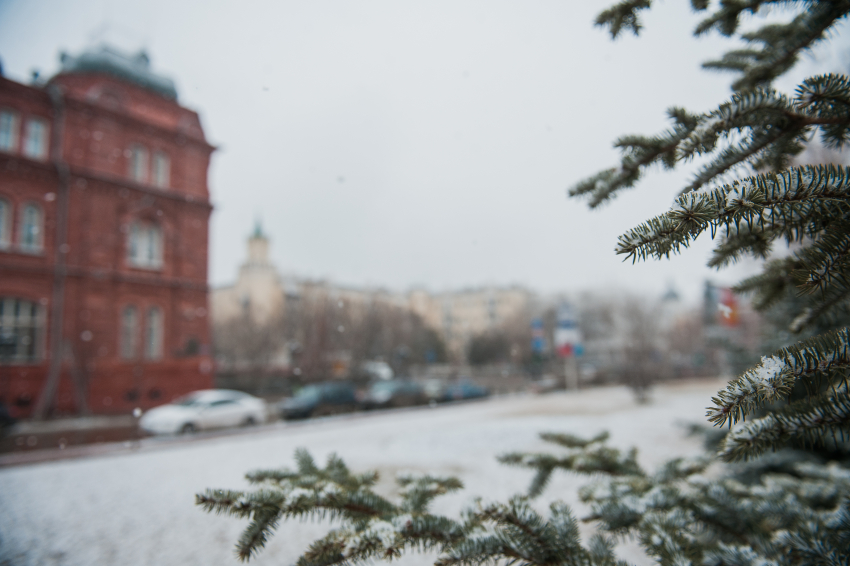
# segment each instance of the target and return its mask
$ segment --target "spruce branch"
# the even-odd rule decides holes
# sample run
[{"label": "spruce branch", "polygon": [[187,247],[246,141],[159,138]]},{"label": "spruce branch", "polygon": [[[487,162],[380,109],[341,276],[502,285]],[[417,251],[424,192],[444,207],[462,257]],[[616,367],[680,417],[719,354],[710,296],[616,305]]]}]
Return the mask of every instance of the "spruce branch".
[{"label": "spruce branch", "polygon": [[732,288],[734,292],[742,294],[753,293],[753,305],[756,310],[765,310],[776,304],[779,300],[785,297],[788,290],[794,286],[795,280],[792,276],[793,272],[800,268],[800,263],[792,256],[778,260],[769,261],[764,266],[762,273],[743,280]]},{"label": "spruce branch", "polygon": [[[427,513],[427,505],[434,497],[462,488],[460,480],[428,475],[402,475],[397,478],[401,491],[401,501],[395,505],[370,491],[376,473],[352,474],[339,458],[332,454],[325,467],[319,468],[305,450],[296,452],[297,470],[261,471],[249,474],[250,481],[260,487],[252,492],[209,490],[197,496],[198,503],[206,512],[225,513],[251,520],[235,547],[240,560],[249,560],[262,549],[280,521],[305,516],[335,520],[341,525],[310,545],[298,561],[298,566],[327,566],[357,564],[378,560],[392,560],[410,551],[436,550],[442,554],[437,564],[481,564],[500,560],[519,561],[530,566],[612,566],[621,564],[614,555],[612,543],[603,537],[594,537],[588,550],[581,545],[576,522],[567,506],[561,503],[552,504],[548,517],[543,517],[531,507],[527,498],[518,496],[505,503],[480,504],[467,510],[463,522]],[[606,434],[587,441],[571,435],[548,435],[556,443],[575,447],[570,450],[586,451],[592,459],[599,453]]]},{"label": "spruce branch", "polygon": [[608,27],[612,38],[617,38],[623,30],[628,30],[632,31],[634,35],[638,35],[642,27],[639,16],[639,11],[647,9],[651,6],[651,0],[622,0],[621,2],[605,10],[598,15],[595,21],[595,25],[602,27]]},{"label": "spruce branch", "polygon": [[833,287],[839,286],[845,288],[850,287],[850,282],[847,277],[850,273],[850,219],[843,219],[829,225],[815,242],[811,245],[794,254],[799,266],[791,274],[801,291],[807,294],[812,294],[817,292],[826,293]]},{"label": "spruce branch", "polygon": [[800,85],[796,92],[796,99],[798,107],[805,112],[825,118],[835,118],[835,123],[822,125],[822,141],[826,147],[840,149],[848,141],[850,117],[850,82],[845,75],[827,74],[809,78]]},{"label": "spruce branch", "polygon": [[509,564],[517,562],[527,565],[607,565],[622,564],[615,558],[611,542],[595,540],[591,551],[584,549],[580,544],[577,524],[568,507],[560,502],[550,505],[550,519],[545,519],[532,509],[525,498],[515,496],[506,504],[496,503],[481,507],[476,513],[477,524],[466,538],[451,548],[436,562],[436,566],[472,566],[504,560]]},{"label": "spruce branch", "polygon": [[668,168],[675,167],[679,144],[692,132],[699,122],[700,117],[680,108],[670,108],[667,113],[673,121],[672,128],[654,137],[634,136],[625,136],[616,141],[614,146],[620,148],[623,155],[619,168],[612,168],[601,172],[596,175],[577,184],[568,191],[569,196],[589,196],[589,206],[593,208],[603,203],[620,190],[633,187],[641,177],[643,170],[652,165],[658,163]]},{"label": "spruce branch", "polygon": [[[693,115],[682,109],[672,109],[667,112],[674,121],[672,129],[652,137],[634,136],[621,137],[614,145],[623,151],[619,167],[605,170],[577,184],[569,190],[569,196],[587,196],[592,209],[611,198],[619,191],[635,185],[647,167],[659,163],[668,168],[699,155],[708,154],[713,156],[682,190],[681,194],[701,189],[719,177],[747,165],[757,169],[777,170],[787,166],[791,158],[802,151],[813,129],[820,129],[824,142],[831,147],[841,147],[850,135],[850,92],[846,78],[840,75],[829,74],[808,78],[798,87],[794,98],[789,98],[770,88],[761,87],[733,94],[731,99],[713,111],[700,115]],[[736,142],[719,148],[720,141],[741,138]]]},{"label": "spruce branch", "polygon": [[240,491],[207,489],[204,493],[196,495],[196,504],[201,506],[204,511],[219,514],[226,514],[238,517],[248,517],[258,511],[264,511],[270,509],[276,509],[282,501],[282,496],[278,496],[266,498],[268,492],[264,492],[263,496],[257,497],[253,494],[246,494]]},{"label": "spruce branch", "polygon": [[713,406],[708,408],[706,416],[715,426],[722,426],[727,423],[731,425],[745,419],[748,414],[771,403],[786,397],[796,382],[801,379],[813,379],[814,375],[838,372],[837,375],[847,375],[850,365],[850,329],[844,328],[817,336],[779,350],[769,357],[763,357],[762,362],[733,381],[712,400]]},{"label": "spruce branch", "polygon": [[427,509],[428,504],[437,496],[462,489],[463,485],[458,479],[453,477],[445,478],[427,475],[421,476],[403,475],[396,478],[396,482],[402,487],[402,499],[401,510],[413,513],[424,513]]},{"label": "spruce branch", "polygon": [[749,33],[741,34],[741,38],[758,48],[728,53],[718,60],[707,62],[703,66],[708,69],[737,71],[743,75],[731,85],[736,90],[745,90],[768,84],[787,71],[798,61],[800,53],[826,37],[830,29],[850,12],[850,2],[849,1],[805,2],[805,9],[788,24],[769,24]]},{"label": "spruce branch", "polygon": [[746,256],[750,256],[765,260],[771,253],[773,246],[773,241],[781,236],[780,232],[767,229],[751,229],[746,225],[736,227],[732,226],[727,227],[721,241],[716,245],[708,262],[708,266],[718,268],[727,266],[736,262]]},{"label": "spruce branch", "polygon": [[843,389],[816,397],[811,397],[805,401],[793,403],[783,410],[749,422],[743,423],[732,429],[725,439],[718,453],[721,459],[731,462],[754,458],[769,450],[775,450],[795,440],[814,445],[821,443],[824,437],[834,435],[843,440],[850,435],[850,396],[844,387]]},{"label": "spruce branch", "polygon": [[615,251],[635,260],[652,256],[659,259],[677,253],[707,230],[713,238],[718,230],[731,228],[738,231],[742,225],[751,231],[770,230],[789,241],[800,241],[804,236],[815,235],[830,221],[841,219],[850,212],[850,168],[830,165],[794,167],[787,171],[759,175],[743,179],[710,191],[685,194],[677,199],[670,211],[635,228],[620,237]]},{"label": "spruce branch", "polygon": [[603,431],[594,437],[587,439],[574,435],[566,433],[559,433],[545,432],[539,434],[540,439],[566,448],[584,448],[592,444],[606,442],[609,437],[608,431]]},{"label": "spruce branch", "polygon": [[259,552],[265,545],[269,537],[277,526],[281,516],[280,510],[276,509],[266,509],[255,512],[249,525],[243,533],[236,545],[236,555],[242,561],[247,561]]},{"label": "spruce branch", "polygon": [[[695,30],[695,35],[701,35],[707,33],[713,29],[725,36],[730,37],[737,31],[741,17],[745,15],[750,16],[757,14],[760,9],[778,5],[795,5],[800,6],[804,9],[814,2],[810,0],[739,0],[721,2],[720,8],[700,23]],[[709,0],[692,0],[692,6],[699,10],[706,10],[709,4]]]},{"label": "spruce branch", "polygon": [[567,434],[541,433],[540,438],[567,448],[567,454],[559,456],[546,453],[510,453],[498,457],[498,461],[504,464],[533,469],[536,473],[528,491],[528,497],[533,498],[541,494],[554,471],[559,469],[584,474],[600,473],[614,476],[619,475],[640,476],[645,473],[636,462],[636,452],[632,450],[625,454],[618,450],[604,445],[609,433],[604,432],[589,440]]},{"label": "spruce branch", "polygon": [[[783,561],[784,556],[841,556],[842,545],[849,535],[850,518],[845,503],[850,492],[850,471],[839,468],[798,464],[793,475],[766,476],[761,484],[747,486],[729,478],[710,482],[701,475],[711,461],[707,458],[678,458],[649,475],[635,466],[631,473],[600,473],[595,483],[580,490],[581,499],[590,505],[592,514],[584,519],[598,522],[603,532],[616,537],[633,535],[660,564],[720,563],[724,560],[760,558],[778,564],[797,564]],[[460,488],[460,482],[451,478],[405,475],[397,478],[402,489],[402,502],[369,515],[336,514],[340,526],[312,544],[297,562],[298,566],[345,566],[381,560],[393,560],[410,551],[435,550],[440,553],[436,566],[471,566],[499,562],[537,566],[623,566],[614,554],[612,540],[606,535],[594,536],[586,547],[581,544],[575,518],[564,503],[552,503],[547,517],[533,509],[527,497],[517,496],[504,503],[480,503],[466,510],[461,521],[433,515],[404,501],[417,499],[413,492],[437,493]],[[352,475],[337,457],[330,458],[328,466],[301,465],[305,473],[258,474],[271,477],[254,493],[208,491],[199,501],[205,510],[252,517],[250,524],[236,546],[239,557],[248,561],[262,548],[280,520],[295,518],[287,508],[293,502],[292,492],[316,509],[322,506],[321,499],[309,496],[301,486],[322,484],[325,475],[344,470],[337,478],[342,482],[349,477],[374,477],[374,473]],[[551,433],[541,436],[569,451],[585,452],[590,460],[604,448],[605,434],[587,440],[572,435]],[[337,497],[346,502],[358,494],[366,498],[375,497],[369,489],[349,484],[354,493],[342,492]],[[822,529],[831,529],[837,534],[825,542],[817,536]],[[301,464],[311,463],[303,454],[298,456]],[[324,518],[326,513],[307,513]]]}]

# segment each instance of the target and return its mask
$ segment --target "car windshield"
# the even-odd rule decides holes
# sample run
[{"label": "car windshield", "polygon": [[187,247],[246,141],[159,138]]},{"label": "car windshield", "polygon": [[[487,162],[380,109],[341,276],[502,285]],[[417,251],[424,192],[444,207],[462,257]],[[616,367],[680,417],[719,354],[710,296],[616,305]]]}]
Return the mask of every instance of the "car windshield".
[{"label": "car windshield", "polygon": [[207,401],[202,394],[196,394],[191,394],[177,399],[171,404],[182,406],[195,406],[203,404]]},{"label": "car windshield", "polygon": [[313,400],[321,398],[321,387],[314,385],[310,385],[312,386],[307,386],[301,389],[296,393],[295,397],[300,400]]},{"label": "car windshield", "polygon": [[379,382],[371,385],[371,390],[373,393],[394,392],[400,388],[401,384],[397,382]]},{"label": "car windshield", "polygon": [[217,400],[226,399],[230,400],[230,398],[215,394],[211,395],[205,392],[196,392],[177,399],[171,404],[187,407],[208,405]]}]

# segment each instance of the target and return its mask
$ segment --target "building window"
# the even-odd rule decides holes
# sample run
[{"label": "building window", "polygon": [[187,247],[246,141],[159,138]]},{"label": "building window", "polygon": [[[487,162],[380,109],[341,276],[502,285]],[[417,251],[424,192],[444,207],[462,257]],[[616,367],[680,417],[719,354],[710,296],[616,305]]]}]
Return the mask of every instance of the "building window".
[{"label": "building window", "polygon": [[10,202],[0,197],[0,249],[7,249],[11,243],[11,220],[12,218]]},{"label": "building window", "polygon": [[127,359],[132,359],[136,357],[137,347],[138,325],[138,317],[137,310],[133,305],[125,307],[121,315],[120,353],[122,358]]},{"label": "building window", "polygon": [[9,110],[0,110],[0,151],[13,152],[17,149],[18,135],[18,119],[17,114]]},{"label": "building window", "polygon": [[41,251],[43,246],[43,217],[41,209],[36,204],[27,204],[22,208],[19,237],[19,248],[23,251],[29,253],[37,253]]},{"label": "building window", "polygon": [[23,150],[24,155],[33,159],[41,160],[46,159],[48,151],[47,150],[48,126],[46,120],[39,118],[29,118],[26,123],[25,136]]},{"label": "building window", "polygon": [[149,360],[157,360],[162,358],[163,326],[163,322],[162,311],[157,307],[151,307],[147,312],[145,332],[144,357]]},{"label": "building window", "polygon": [[41,356],[40,339],[42,332],[43,319],[39,305],[35,302],[9,297],[0,297],[0,364],[34,362],[40,360]]},{"label": "building window", "polygon": [[159,269],[162,265],[163,250],[162,241],[162,233],[161,229],[158,225],[136,222],[131,227],[129,237],[129,262],[132,266],[150,269]]},{"label": "building window", "polygon": [[136,182],[143,183],[147,181],[148,165],[148,153],[146,149],[139,145],[135,145],[130,149],[129,174],[130,178]]},{"label": "building window", "polygon": [[159,188],[168,188],[170,183],[170,161],[168,156],[162,152],[155,152],[153,156],[152,171],[152,175],[153,185]]}]

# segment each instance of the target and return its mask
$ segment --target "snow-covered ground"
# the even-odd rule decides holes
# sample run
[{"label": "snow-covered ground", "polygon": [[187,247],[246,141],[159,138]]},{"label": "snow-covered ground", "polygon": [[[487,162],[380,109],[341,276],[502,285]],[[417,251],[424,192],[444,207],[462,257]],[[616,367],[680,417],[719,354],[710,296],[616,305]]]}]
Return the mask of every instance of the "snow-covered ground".
[{"label": "snow-covered ground", "polygon": [[[243,475],[250,470],[292,465],[293,451],[306,446],[321,463],[331,452],[339,453],[353,470],[377,469],[381,475],[380,492],[392,496],[397,471],[416,470],[461,477],[467,489],[437,502],[433,511],[453,515],[475,496],[502,500],[527,488],[532,473],[499,465],[494,456],[505,452],[546,448],[536,435],[542,431],[564,431],[588,436],[609,429],[613,446],[640,448],[640,463],[651,468],[670,457],[701,452],[698,439],[686,437],[681,422],[701,422],[711,396],[724,385],[718,380],[662,386],[655,390],[650,404],[637,405],[626,388],[604,388],[571,393],[499,398],[478,403],[356,417],[331,418],[298,425],[259,430],[255,433],[144,447],[140,451],[2,469],[0,473],[0,565],[236,565],[232,547],[246,524],[233,518],[206,514],[194,505],[194,494],[206,488],[247,488]],[[310,542],[327,531],[326,523],[284,523],[255,564],[291,565]],[[577,515],[582,516],[575,491],[589,479],[562,473],[554,479],[536,505],[543,511],[556,498],[573,504]],[[411,556],[403,561],[410,565],[429,564],[431,556]],[[621,548],[630,560],[641,562],[633,544]]]}]

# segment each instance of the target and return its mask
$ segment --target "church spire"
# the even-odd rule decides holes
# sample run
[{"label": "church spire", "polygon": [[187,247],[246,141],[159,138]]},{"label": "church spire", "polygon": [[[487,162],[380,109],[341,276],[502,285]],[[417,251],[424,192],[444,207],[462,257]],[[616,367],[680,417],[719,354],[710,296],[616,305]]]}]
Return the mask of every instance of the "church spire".
[{"label": "church spire", "polygon": [[253,239],[268,239],[266,235],[264,234],[260,218],[258,217],[255,222],[255,225],[253,233],[251,237]]},{"label": "church spire", "polygon": [[263,231],[259,217],[256,221],[254,230],[248,241],[248,256],[249,264],[256,265],[268,265],[268,250],[269,242],[268,238]]}]

